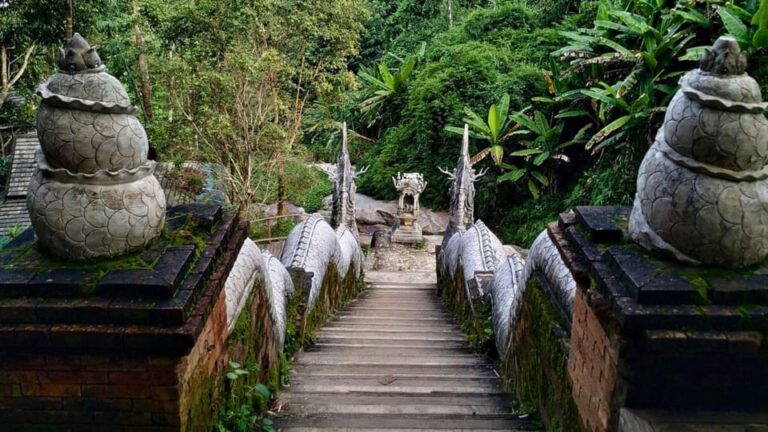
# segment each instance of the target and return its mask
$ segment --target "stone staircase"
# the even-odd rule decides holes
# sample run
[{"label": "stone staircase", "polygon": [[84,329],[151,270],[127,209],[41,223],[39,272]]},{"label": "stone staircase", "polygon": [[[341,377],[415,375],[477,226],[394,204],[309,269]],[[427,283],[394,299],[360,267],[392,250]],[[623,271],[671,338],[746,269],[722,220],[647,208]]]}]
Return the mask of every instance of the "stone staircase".
[{"label": "stone staircase", "polygon": [[366,276],[369,288],[362,296],[336,315],[335,319],[316,334],[316,343],[297,355],[290,373],[290,383],[279,396],[284,403],[276,424],[281,431],[353,430],[357,431],[396,430],[535,430],[536,424],[515,414],[512,409],[512,403],[491,365],[470,351],[464,335],[436,295],[434,273],[401,272],[397,273],[369,272]]}]

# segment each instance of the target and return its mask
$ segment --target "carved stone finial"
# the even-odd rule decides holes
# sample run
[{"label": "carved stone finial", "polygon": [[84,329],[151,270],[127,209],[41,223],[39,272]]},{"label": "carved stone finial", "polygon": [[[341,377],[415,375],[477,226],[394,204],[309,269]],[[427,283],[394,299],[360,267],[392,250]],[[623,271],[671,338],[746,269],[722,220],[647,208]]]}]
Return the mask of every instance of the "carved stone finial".
[{"label": "carved stone finial", "polygon": [[148,139],[125,90],[118,80],[106,72],[95,50],[77,33],[59,60],[60,71],[37,89],[41,99],[37,119],[37,129],[41,146],[37,154],[37,171],[29,185],[27,203],[31,221],[42,249],[59,258],[84,261],[89,259],[114,257],[142,248],[161,234],[165,218],[165,196],[154,174],[156,162],[147,160]]},{"label": "carved stone finial", "polygon": [[747,65],[747,56],[742,52],[736,39],[730,36],[722,36],[714,43],[712,47],[705,50],[705,55],[700,64],[700,70],[716,75],[740,75],[745,73]]},{"label": "carved stone finial", "polygon": [[710,49],[700,68],[689,72],[681,80],[681,87],[669,105],[663,125],[657,133],[656,140],[641,164],[637,182],[637,192],[629,226],[631,237],[647,249],[662,251],[684,262],[740,268],[760,262],[768,256],[768,123],[763,113],[766,108],[757,82],[744,72],[747,60],[732,37],[721,37]]},{"label": "carved stone finial", "polygon": [[84,71],[103,68],[101,60],[95,48],[90,45],[79,33],[76,33],[69,42],[65,50],[61,49],[58,55],[58,61],[59,71],[63,73],[76,73]]}]

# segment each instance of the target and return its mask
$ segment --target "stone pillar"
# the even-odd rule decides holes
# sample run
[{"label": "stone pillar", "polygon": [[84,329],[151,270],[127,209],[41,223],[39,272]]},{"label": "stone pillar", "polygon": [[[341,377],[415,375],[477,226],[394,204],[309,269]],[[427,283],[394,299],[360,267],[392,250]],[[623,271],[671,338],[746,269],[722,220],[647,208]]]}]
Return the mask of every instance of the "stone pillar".
[{"label": "stone pillar", "polygon": [[[768,327],[768,263],[749,270],[727,270],[676,263],[649,255],[629,240],[628,225],[630,209],[623,207],[578,207],[573,217],[561,217],[560,224],[549,228],[560,252],[577,283],[567,375],[573,387],[573,396],[584,429],[592,431],[618,431],[621,417],[631,415],[635,424],[639,414],[654,418],[659,413],[674,412],[677,418],[687,418],[690,424],[714,424],[734,411],[743,413],[744,422],[734,424],[745,427],[757,413],[768,411],[768,345],[765,341]],[[707,418],[699,414],[708,410]]]},{"label": "stone pillar", "polygon": [[210,430],[215,417],[214,401],[222,392],[228,357],[226,304],[223,286],[248,232],[247,225],[232,214],[224,214],[219,206],[178,206],[168,211],[168,233],[152,247],[132,256],[87,265],[69,264],[51,260],[40,252],[31,228],[0,250],[0,423],[9,430],[116,430],[189,431]]}]

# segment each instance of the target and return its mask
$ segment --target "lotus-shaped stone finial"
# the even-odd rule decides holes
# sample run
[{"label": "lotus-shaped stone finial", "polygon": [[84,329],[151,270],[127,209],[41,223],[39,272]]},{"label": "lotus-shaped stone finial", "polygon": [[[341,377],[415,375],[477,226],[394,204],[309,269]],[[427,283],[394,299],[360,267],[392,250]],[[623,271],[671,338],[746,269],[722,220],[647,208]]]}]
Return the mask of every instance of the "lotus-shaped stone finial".
[{"label": "lotus-shaped stone finial", "polygon": [[148,139],[125,90],[119,81],[107,73],[96,50],[77,33],[58,57],[59,71],[37,89],[42,100],[38,110],[37,127],[41,145],[37,155],[37,171],[29,186],[27,205],[34,230],[43,249],[59,258],[81,260],[122,255],[144,246],[157,237],[162,230],[165,214],[165,196],[154,174],[155,162],[147,160]]},{"label": "lotus-shaped stone finial", "polygon": [[634,206],[630,219],[630,235],[646,248],[665,252],[684,262],[740,268],[760,262],[768,256],[768,170],[765,163],[768,158],[768,122],[763,113],[766,108],[758,83],[745,73],[747,60],[735,39],[727,36],[721,38],[708,50],[699,68],[689,72],[681,80],[681,87],[669,105],[663,125],[640,167]]}]

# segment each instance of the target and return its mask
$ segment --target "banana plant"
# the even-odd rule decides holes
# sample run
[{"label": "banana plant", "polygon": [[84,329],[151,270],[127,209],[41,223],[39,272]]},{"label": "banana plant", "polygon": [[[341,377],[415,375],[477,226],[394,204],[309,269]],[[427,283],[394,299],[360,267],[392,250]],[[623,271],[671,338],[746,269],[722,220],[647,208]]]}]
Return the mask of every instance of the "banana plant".
[{"label": "banana plant", "polygon": [[383,60],[379,65],[377,71],[370,69],[363,69],[358,75],[361,80],[367,87],[368,92],[370,96],[361,103],[360,108],[361,113],[366,114],[377,109],[389,98],[401,91],[412,74],[415,68],[417,59],[413,58],[404,62],[402,66],[394,74]]},{"label": "banana plant", "polygon": [[564,129],[564,123],[556,113],[549,118],[540,111],[536,111],[530,116],[525,113],[530,107],[513,114],[509,118],[521,129],[517,130],[522,134],[530,135],[531,139],[517,141],[524,148],[510,153],[510,157],[522,158],[522,165],[502,162],[501,167],[509,171],[497,179],[497,182],[516,182],[527,179],[527,186],[533,198],[539,198],[541,194],[541,187],[546,187],[550,185],[550,180],[545,173],[547,163],[555,161],[570,162],[568,156],[563,153],[564,149],[573,145],[582,144],[586,141],[586,134],[592,125],[588,124],[580,129],[570,140],[564,141],[562,136]]},{"label": "banana plant", "polygon": [[[473,165],[479,162],[490,154],[495,164],[499,166],[502,162],[504,151],[503,143],[516,134],[527,133],[517,130],[518,126],[512,124],[512,120],[509,116],[509,110],[510,98],[509,94],[505,94],[498,104],[492,104],[488,111],[487,120],[483,118],[469,108],[465,108],[465,115],[464,122],[470,126],[470,136],[474,137],[488,142],[488,146],[473,157],[471,161]],[[444,129],[448,132],[460,135],[464,135],[464,128],[449,126]]]}]

